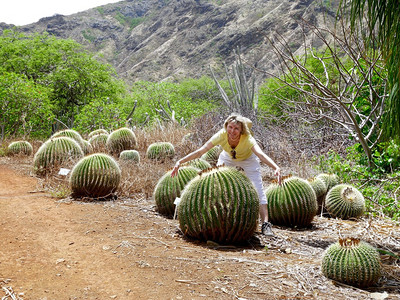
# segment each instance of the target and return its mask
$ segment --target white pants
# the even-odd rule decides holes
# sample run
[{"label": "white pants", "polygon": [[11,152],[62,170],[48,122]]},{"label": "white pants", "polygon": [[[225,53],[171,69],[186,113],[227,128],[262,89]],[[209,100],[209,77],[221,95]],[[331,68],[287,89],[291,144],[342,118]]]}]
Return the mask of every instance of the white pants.
[{"label": "white pants", "polygon": [[247,159],[240,161],[231,158],[231,157],[227,152],[223,150],[219,156],[218,160],[217,165],[222,165],[234,167],[242,167],[246,175],[252,182],[258,194],[260,204],[267,204],[267,199],[263,189],[261,173],[260,161],[258,157],[254,153]]}]

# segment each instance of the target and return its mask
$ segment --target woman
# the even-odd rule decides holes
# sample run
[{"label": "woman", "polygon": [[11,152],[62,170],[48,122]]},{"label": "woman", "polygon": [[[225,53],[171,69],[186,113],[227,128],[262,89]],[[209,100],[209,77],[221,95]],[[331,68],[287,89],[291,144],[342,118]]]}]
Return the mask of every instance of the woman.
[{"label": "woman", "polygon": [[268,222],[267,200],[263,190],[260,166],[260,160],[275,170],[275,174],[278,178],[278,182],[281,183],[281,178],[280,169],[276,163],[268,156],[263,152],[251,134],[249,128],[252,124],[250,120],[237,114],[232,114],[224,121],[224,128],[219,131],[215,134],[201,147],[177,161],[172,171],[171,176],[175,176],[179,168],[182,164],[192,160],[198,158],[215,146],[220,145],[223,149],[219,157],[217,165],[233,166],[242,168],[247,176],[253,183],[257,191],[259,197],[260,205],[261,232],[265,235],[273,235],[270,221]]}]

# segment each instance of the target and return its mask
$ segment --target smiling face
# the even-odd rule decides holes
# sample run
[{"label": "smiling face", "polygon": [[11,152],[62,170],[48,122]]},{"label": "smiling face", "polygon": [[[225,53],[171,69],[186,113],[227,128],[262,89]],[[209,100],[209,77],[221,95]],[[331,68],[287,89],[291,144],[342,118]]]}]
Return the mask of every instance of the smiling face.
[{"label": "smiling face", "polygon": [[229,122],[227,125],[226,129],[228,136],[229,140],[234,141],[238,140],[239,139],[242,132],[242,124],[239,122]]}]

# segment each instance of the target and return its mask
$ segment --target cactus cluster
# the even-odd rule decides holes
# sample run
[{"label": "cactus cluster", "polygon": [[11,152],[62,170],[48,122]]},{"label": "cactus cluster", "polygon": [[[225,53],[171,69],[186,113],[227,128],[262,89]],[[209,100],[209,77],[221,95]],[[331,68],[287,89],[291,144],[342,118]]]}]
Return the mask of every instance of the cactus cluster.
[{"label": "cactus cluster", "polygon": [[35,154],[33,160],[34,172],[39,175],[43,175],[51,168],[60,166],[71,159],[81,159],[84,155],[83,151],[78,143],[74,140],[72,138],[60,136],[60,137],[51,138],[41,145],[41,146]]},{"label": "cactus cluster", "polygon": [[317,201],[315,192],[309,183],[305,180],[295,176],[283,178],[281,185],[277,183],[271,183],[265,191],[268,202],[268,209],[269,219],[273,224],[291,227],[306,227],[310,225],[317,211]]},{"label": "cactus cluster", "polygon": [[234,168],[226,167],[223,166],[205,170],[200,173],[187,184],[181,195],[181,201],[178,207],[178,217],[181,229],[184,234],[191,237],[203,240],[210,240],[223,243],[237,242],[244,241],[251,237],[257,226],[257,222],[259,214],[259,202],[258,195],[253,185],[246,175]]},{"label": "cactus cluster", "polygon": [[345,238],[347,239],[342,239],[328,247],[323,256],[321,269],[323,273],[327,278],[350,285],[358,287],[368,287],[376,283],[379,279],[381,275],[381,266],[379,253],[374,247],[367,243],[353,238]]},{"label": "cactus cluster", "polygon": [[109,134],[106,143],[109,152],[112,154],[119,156],[120,153],[125,150],[131,150],[135,148],[137,144],[137,141],[135,133],[130,129],[126,127],[124,127],[114,131]]},{"label": "cactus cluster", "polygon": [[156,142],[151,144],[150,144],[147,149],[146,154],[147,158],[155,160],[162,160],[166,158],[173,158],[175,154],[175,149],[173,145],[169,142]]},{"label": "cactus cluster", "polygon": [[102,198],[110,196],[115,192],[119,185],[121,178],[121,171],[116,161],[109,155],[102,153],[94,153],[96,154],[89,155],[81,159],[72,169],[69,181],[73,196],[78,197]]},{"label": "cactus cluster", "polygon": [[174,214],[175,208],[174,202],[177,197],[180,197],[182,191],[186,184],[198,174],[199,169],[189,166],[180,168],[177,175],[171,178],[171,170],[164,174],[159,180],[154,190],[154,198],[159,212],[164,215],[171,216]]},{"label": "cactus cluster", "polygon": [[352,186],[347,184],[339,184],[330,189],[326,196],[325,203],[326,209],[331,217],[335,217],[343,219],[356,218],[360,216],[364,213],[365,209],[365,200],[363,196],[359,190]]},{"label": "cactus cluster", "polygon": [[136,163],[136,164],[140,163],[140,155],[138,151],[134,150],[125,150],[121,152],[119,158],[121,161],[128,162]]},{"label": "cactus cluster", "polygon": [[13,142],[12,142],[8,145],[6,153],[10,156],[14,155],[18,155],[20,154],[30,156],[33,152],[33,148],[31,144],[27,141],[15,141]]}]

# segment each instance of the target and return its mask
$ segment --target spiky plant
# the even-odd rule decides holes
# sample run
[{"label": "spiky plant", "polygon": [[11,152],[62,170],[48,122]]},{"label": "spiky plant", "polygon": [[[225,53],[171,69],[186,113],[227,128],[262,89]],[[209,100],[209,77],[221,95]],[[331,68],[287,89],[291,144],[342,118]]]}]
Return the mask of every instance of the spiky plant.
[{"label": "spiky plant", "polygon": [[93,152],[93,148],[91,144],[87,141],[83,139],[82,140],[82,145],[81,147],[85,155],[87,155]]},{"label": "spiky plant", "polygon": [[151,144],[150,144],[147,149],[146,154],[147,158],[155,160],[161,160],[167,158],[173,158],[175,154],[175,149],[173,145],[169,142],[156,142]]},{"label": "spiky plant", "polygon": [[154,196],[158,211],[162,214],[169,216],[173,215],[175,211],[175,206],[174,202],[177,197],[180,197],[182,191],[186,184],[198,174],[199,169],[189,166],[180,168],[177,175],[171,178],[171,170],[164,174],[159,180],[154,190]]},{"label": "spiky plant", "polygon": [[140,163],[140,155],[138,151],[134,150],[125,150],[120,153],[119,159],[126,162]]},{"label": "spiky plant", "polygon": [[118,129],[110,133],[107,139],[106,145],[111,154],[117,155],[117,156],[124,150],[132,150],[136,147],[137,143],[137,139],[135,133],[130,129],[126,127],[125,127]]},{"label": "spiky plant", "polygon": [[310,225],[317,211],[317,201],[315,192],[311,186],[306,180],[294,176],[283,178],[281,185],[277,183],[271,183],[265,191],[268,202],[268,209],[269,219],[273,224],[291,227],[306,227]]},{"label": "spiky plant", "polygon": [[106,134],[108,137],[109,132],[107,130],[103,129],[98,129],[91,131],[88,135],[88,137],[89,139],[94,136],[100,134]]},{"label": "spiky plant", "polygon": [[316,176],[317,179],[321,179],[325,184],[327,188],[327,192],[334,186],[340,183],[339,177],[335,174],[332,174],[322,173]]},{"label": "spiky plant", "polygon": [[72,169],[69,181],[73,196],[76,197],[104,198],[110,196],[112,196],[118,187],[121,179],[121,171],[119,166],[115,160],[109,155],[102,153],[95,153],[82,158]]},{"label": "spiky plant", "polygon": [[91,136],[88,142],[90,143],[94,152],[101,152],[105,151],[107,147],[106,146],[108,135],[109,134],[101,133],[99,134]]},{"label": "spiky plant", "polygon": [[75,140],[80,146],[84,152],[85,153],[84,147],[85,149],[84,140],[80,133],[72,129],[66,129],[57,132],[53,134],[51,138],[59,137],[63,136],[71,138]]},{"label": "spiky plant", "polygon": [[245,241],[252,236],[257,226],[257,222],[259,213],[259,200],[258,195],[253,185],[246,175],[234,168],[222,166],[203,171],[189,182],[181,194],[181,201],[178,207],[178,217],[181,229],[184,234],[188,236],[203,240],[210,240],[225,243]]},{"label": "spiky plant", "polygon": [[344,219],[355,218],[360,217],[364,213],[365,209],[365,200],[362,194],[359,190],[352,186],[347,184],[340,184],[335,186],[330,190],[326,196],[325,203],[326,208],[329,214],[333,217]]},{"label": "spiky plant", "polygon": [[6,151],[8,156],[16,155],[20,154],[30,156],[33,152],[33,148],[31,144],[27,141],[14,141],[9,144]]},{"label": "spiky plant", "polygon": [[324,201],[327,191],[327,187],[324,181],[320,178],[314,177],[315,178],[308,179],[308,181],[315,192],[316,194],[318,207],[317,212],[318,215],[322,211],[324,204],[325,206]]},{"label": "spiky plant", "polygon": [[37,152],[35,153],[33,161],[34,171],[37,175],[43,175],[53,167],[60,166],[71,159],[81,159],[84,155],[83,151],[80,146],[76,141],[69,137],[61,136],[62,137],[51,138],[41,145]]},{"label": "spiky plant", "polygon": [[211,168],[211,164],[205,160],[200,158],[194,160],[192,160],[183,164],[183,166],[190,165],[188,166],[192,166],[201,170],[205,170],[206,169]]},{"label": "spiky plant", "polygon": [[339,239],[339,241],[329,246],[324,253],[321,266],[323,274],[330,279],[350,285],[358,287],[368,287],[376,283],[379,279],[381,275],[381,265],[379,253],[374,247],[367,243],[354,238],[346,238],[344,239]]},{"label": "spiky plant", "polygon": [[219,156],[222,151],[222,147],[221,147],[218,145],[209,150],[204,154],[200,157],[210,163],[212,166],[216,166]]}]

